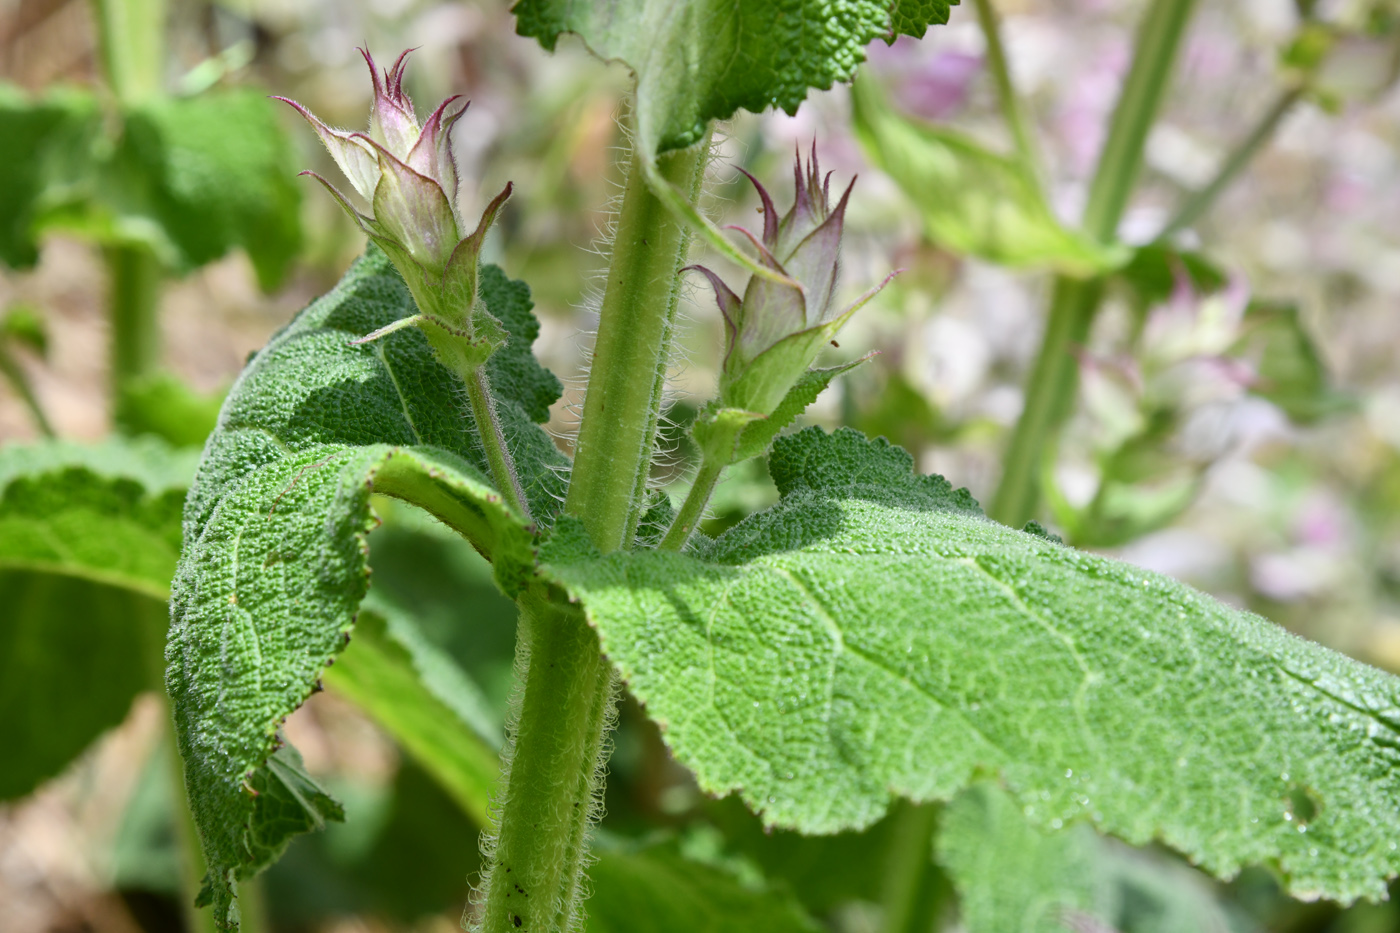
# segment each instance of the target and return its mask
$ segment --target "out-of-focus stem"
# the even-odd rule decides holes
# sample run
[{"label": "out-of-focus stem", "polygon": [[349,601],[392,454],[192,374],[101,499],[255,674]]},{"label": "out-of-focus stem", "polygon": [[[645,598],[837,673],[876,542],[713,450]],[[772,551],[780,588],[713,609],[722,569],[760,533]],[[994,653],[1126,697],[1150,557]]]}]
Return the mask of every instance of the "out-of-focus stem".
[{"label": "out-of-focus stem", "polygon": [[1003,117],[1012,135],[1017,152],[1023,164],[1032,175],[1039,177],[1041,173],[1039,155],[1022,101],[1015,89],[1001,36],[999,20],[992,0],[974,0],[980,27],[985,37],[987,60],[996,89]]},{"label": "out-of-focus stem", "polygon": [[917,805],[900,800],[892,809],[891,819],[894,823],[888,850],[883,898],[884,916],[883,933],[932,933],[937,927],[951,893],[946,881],[933,861],[933,839],[936,831],[939,808],[936,804]]},{"label": "out-of-focus stem", "polygon": [[42,434],[47,437],[55,437],[55,432],[36,396],[25,372],[6,346],[0,341],[0,374],[12,387],[30,412]]},{"label": "out-of-focus stem", "polygon": [[163,272],[159,261],[149,249],[139,246],[113,246],[103,250],[108,274],[109,305],[111,320],[111,382],[114,399],[119,403],[124,386],[156,370],[159,360],[160,349],[158,310]]},{"label": "out-of-focus stem", "polygon": [[165,25],[167,9],[165,0],[93,0],[101,60],[107,83],[117,98],[125,104],[138,103],[162,92],[165,63]]},{"label": "out-of-focus stem", "polygon": [[[1072,351],[1086,340],[1102,294],[1102,281],[1085,281],[1059,276],[1054,283],[1049,317],[1038,357],[1026,387],[1024,407],[1003,462],[1003,476],[991,505],[993,519],[1017,527],[1034,517],[1040,499],[1039,478],[1044,453],[1072,409],[1078,381],[1078,367]],[[1133,63],[1116,106],[1093,179],[1083,219],[1083,230],[1102,243],[1112,242],[1141,168],[1146,140],[1162,104],[1195,0],[1153,0],[1138,29]]]},{"label": "out-of-focus stem", "polygon": [[1219,196],[1238,176],[1269,142],[1284,119],[1304,95],[1306,87],[1300,84],[1281,93],[1253,130],[1237,144],[1221,164],[1216,173],[1206,185],[1188,197],[1158,235],[1158,241],[1164,241],[1193,224],[1212,207]]}]

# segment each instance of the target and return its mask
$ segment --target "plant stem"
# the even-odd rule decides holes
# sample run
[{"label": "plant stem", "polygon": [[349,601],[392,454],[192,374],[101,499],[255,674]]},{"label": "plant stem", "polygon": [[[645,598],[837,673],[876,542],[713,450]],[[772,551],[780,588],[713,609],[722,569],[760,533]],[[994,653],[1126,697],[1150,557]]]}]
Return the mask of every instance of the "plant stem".
[{"label": "plant stem", "polygon": [[604,738],[615,691],[612,670],[579,606],[569,603],[564,593],[537,585],[521,597],[517,658],[520,685],[513,709],[510,742],[503,754],[502,799],[495,839],[485,852],[489,864],[484,883],[482,933],[566,933],[573,928],[580,904],[587,828],[596,815],[605,747]]},{"label": "plant stem", "polygon": [[936,832],[939,806],[932,804],[916,805],[901,799],[892,809],[893,832],[889,847],[883,895],[884,918],[883,933],[930,933],[938,922],[951,893],[946,880],[933,861],[933,839]]},{"label": "plant stem", "polygon": [[477,367],[465,380],[476,426],[497,488],[509,504],[521,512],[527,521],[532,521],[530,509],[514,467],[513,459],[506,444],[487,376],[484,367]]},{"label": "plant stem", "polygon": [[[633,152],[613,247],[565,511],[584,520],[595,545],[604,552],[630,547],[639,518],[652,455],[681,284],[679,274],[689,242],[690,232],[652,192],[646,181],[646,152]],[[665,181],[697,197],[709,144],[708,137],[694,147],[661,155],[658,168]]]},{"label": "plant stem", "polygon": [[167,702],[165,713],[168,726],[164,752],[173,780],[177,846],[180,856],[179,863],[180,885],[179,893],[181,912],[184,918],[187,933],[218,933],[212,909],[195,907],[195,902],[207,870],[197,829],[188,805],[183,765],[173,727],[173,720]]},{"label": "plant stem", "polygon": [[690,536],[701,520],[706,507],[716,487],[725,467],[725,463],[712,457],[705,456],[694,479],[693,484],[666,534],[658,546],[660,550],[679,551],[683,549]]},{"label": "plant stem", "polygon": [[13,388],[30,412],[42,434],[46,437],[55,437],[55,432],[36,396],[25,372],[6,346],[0,340],[0,374]]},{"label": "plant stem", "polygon": [[1307,86],[1299,84],[1282,92],[1255,127],[1226,157],[1211,180],[1203,187],[1188,197],[1158,235],[1156,240],[1165,241],[1191,225],[1211,207],[1223,190],[1227,188],[1268,143],[1284,119],[1304,95]]},{"label": "plant stem", "polygon": [[103,251],[109,278],[109,305],[112,331],[111,346],[111,379],[114,396],[119,398],[121,389],[130,382],[152,372],[158,364],[160,347],[157,315],[162,275],[160,263],[150,250],[139,246],[111,246]]},{"label": "plant stem", "polygon": [[[989,513],[995,520],[1017,527],[1035,516],[1040,496],[1039,474],[1045,450],[1071,411],[1077,387],[1078,368],[1072,352],[1086,340],[1102,294],[1102,281],[1082,281],[1059,275],[1054,282],[1049,317],[1041,348],[1025,392],[1025,405],[1010,442],[1003,473]],[[1146,139],[1159,111],[1195,0],[1154,0],[1138,29],[1133,63],[1112,117],[1107,139],[1097,165],[1083,219],[1083,229],[1100,242],[1112,242],[1141,168]]]},{"label": "plant stem", "polygon": [[1017,154],[1025,167],[1034,177],[1041,177],[1039,157],[1021,99],[1015,90],[1000,32],[999,19],[992,0],[974,0],[980,27],[985,37],[987,59],[996,89],[1003,117],[1012,135]]},{"label": "plant stem", "polygon": [[93,0],[102,63],[107,82],[116,97],[124,104],[133,104],[160,93],[163,86],[165,60],[165,34],[166,0]]}]

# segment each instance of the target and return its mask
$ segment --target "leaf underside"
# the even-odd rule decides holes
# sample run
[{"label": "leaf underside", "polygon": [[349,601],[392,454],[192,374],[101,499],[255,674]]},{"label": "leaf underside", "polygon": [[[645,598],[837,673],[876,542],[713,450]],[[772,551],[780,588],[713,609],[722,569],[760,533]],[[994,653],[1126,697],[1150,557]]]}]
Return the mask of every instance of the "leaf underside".
[{"label": "leaf underside", "polygon": [[835,5],[819,0],[761,0],[739,3],[716,0],[613,0],[580,4],[565,0],[521,0],[513,7],[519,34],[538,39],[546,49],[553,50],[562,32],[576,33],[600,59],[623,61],[634,73],[637,84],[636,119],[640,148],[652,154],[689,146],[701,139],[710,120],[729,118],[740,107],[758,113],[771,106],[793,113],[812,88],[823,90],[850,79],[864,56],[864,47],[877,38],[906,34],[921,37],[928,24],[948,22],[949,4],[946,0],[857,0]]},{"label": "leaf underside", "polygon": [[1296,896],[1381,897],[1400,859],[1400,681],[1166,578],[992,523],[938,477],[915,477],[909,454],[846,429],[831,436],[810,428],[778,441],[769,465],[783,499],[693,554],[631,553],[555,565],[548,569],[582,601],[603,645],[678,757],[711,793],[737,792],[772,825],[822,834],[872,824],[897,794],[917,801],[948,800],[981,773],[997,774],[1035,825],[1081,820],[1136,845],[1159,839],[1215,875],[1229,877],[1249,863],[1274,863]]},{"label": "leaf underside", "polygon": [[[229,394],[186,505],[183,553],[173,588],[167,676],[194,815],[204,839],[217,918],[231,923],[231,878],[248,876],[275,856],[305,821],[283,820],[277,833],[260,824],[253,787],[278,742],[276,728],[314,690],[321,672],[348,643],[357,608],[369,585],[366,536],[375,522],[369,506],[372,490],[397,496],[426,508],[493,558],[497,581],[509,593],[533,573],[534,534],[491,488],[466,407],[464,388],[435,360],[424,336],[412,327],[359,347],[349,342],[415,311],[407,290],[384,256],[372,248],[331,292],[308,307],[252,360]],[[548,522],[560,506],[567,462],[538,424],[558,393],[558,383],[528,355],[535,325],[526,291],[492,267],[482,268],[481,299],[511,332],[512,345],[489,363],[501,420],[536,521]]]}]

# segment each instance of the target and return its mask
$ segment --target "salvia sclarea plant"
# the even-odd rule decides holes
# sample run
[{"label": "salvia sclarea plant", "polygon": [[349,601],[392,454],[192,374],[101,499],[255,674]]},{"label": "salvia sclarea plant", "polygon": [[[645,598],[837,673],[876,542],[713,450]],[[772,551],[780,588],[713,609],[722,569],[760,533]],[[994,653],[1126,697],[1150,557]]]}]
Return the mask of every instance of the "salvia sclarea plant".
[{"label": "salvia sclarea plant", "polygon": [[[989,520],[968,492],[915,472],[909,453],[851,430],[783,432],[838,372],[813,368],[818,352],[852,312],[833,301],[847,190],[835,203],[814,159],[798,164],[792,206],[784,214],[762,189],[764,229],[741,250],[696,210],[713,123],[741,109],[795,108],[810,90],[850,79],[866,43],[947,21],[945,3],[776,4],[644,1],[624,17],[607,5],[524,0],[515,7],[519,31],[551,48],[566,30],[634,72],[630,156],[575,454],[564,458],[541,427],[561,388],[529,350],[537,330],[526,287],[478,260],[481,244],[509,189],[471,227],[458,213],[449,130],[462,109],[450,100],[422,121],[402,89],[404,58],[375,80],[369,133],[342,133],[303,110],[353,189],[333,192],[374,244],[333,290],[310,305],[250,361],[225,403],[185,505],[183,549],[172,590],[167,676],[190,803],[208,867],[204,896],[225,928],[238,924],[236,885],[274,862],[294,835],[341,816],[339,805],[309,777],[278,729],[325,679],[354,691],[338,661],[353,635],[381,637],[356,618],[368,591],[372,493],[396,497],[431,513],[490,560],[496,585],[518,605],[517,683],[484,843],[485,868],[470,923],[487,932],[579,930],[584,920],[589,828],[598,813],[607,735],[620,682],[635,696],[704,792],[737,795],[768,825],[817,835],[871,826],[900,798],[918,804],[955,800],[936,848],[953,875],[978,860],[977,833],[1012,820],[1031,846],[1083,824],[1136,845],[1158,841],[1220,878],[1267,863],[1291,894],[1348,901],[1381,897],[1400,865],[1400,682],[1156,574],[1066,547],[1033,523],[1021,531]],[[702,467],[679,510],[647,488],[687,248],[698,234],[751,275],[741,295],[708,270],[727,328],[719,392],[693,425]],[[780,501],[712,540],[694,530],[713,486],[729,464],[764,454]],[[931,809],[912,809],[911,865],[927,863],[934,846]],[[404,720],[416,694],[394,694]],[[969,924],[980,916],[975,895],[963,904]]]}]

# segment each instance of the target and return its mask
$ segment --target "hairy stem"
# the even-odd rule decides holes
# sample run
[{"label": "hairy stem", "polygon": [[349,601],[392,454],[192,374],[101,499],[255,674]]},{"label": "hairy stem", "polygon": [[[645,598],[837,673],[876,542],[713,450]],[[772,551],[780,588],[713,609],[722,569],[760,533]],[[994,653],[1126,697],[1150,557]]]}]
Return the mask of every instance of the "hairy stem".
[{"label": "hairy stem", "polygon": [[[1102,294],[1102,282],[1077,280],[1062,276],[1055,280],[1045,335],[1025,393],[1025,406],[1015,427],[1004,463],[1004,471],[990,510],[993,519],[1017,527],[1034,517],[1040,498],[1039,475],[1044,454],[1072,409],[1078,381],[1078,365],[1073,353],[1086,340]],[[1187,23],[1194,8],[1194,0],[1154,0],[1138,29],[1133,63],[1112,118],[1107,139],[1097,165],[1083,219],[1083,229],[1100,242],[1112,242],[1140,171],[1146,140],[1165,96]]]},{"label": "hairy stem", "polygon": [[[647,153],[633,152],[613,247],[565,511],[583,520],[595,545],[605,552],[629,547],[638,523],[652,455],[681,284],[679,274],[689,242],[689,231],[653,192],[647,181]],[[693,201],[698,192],[708,148],[708,137],[700,145],[660,156],[657,169],[666,183],[691,194]]]},{"label": "hairy stem", "polygon": [[666,534],[658,546],[662,550],[679,551],[683,549],[690,536],[703,518],[703,514],[723,472],[725,465],[722,461],[706,456],[702,461],[689,492]]},{"label": "hairy stem", "polygon": [[1219,196],[1238,176],[1269,142],[1284,119],[1302,98],[1307,88],[1301,84],[1282,92],[1253,130],[1238,143],[1221,164],[1216,173],[1206,185],[1188,197],[1158,235],[1158,241],[1165,241],[1194,223],[1209,210]]},{"label": "hairy stem", "polygon": [[614,682],[610,664],[601,654],[597,638],[577,605],[570,604],[564,594],[539,586],[521,596],[517,659],[521,688],[514,705],[510,744],[503,756],[502,798],[495,838],[486,846],[487,873],[483,883],[482,933],[565,933],[575,928],[579,914],[587,828],[596,815],[607,727],[613,702]]},{"label": "hairy stem", "polygon": [[530,509],[515,469],[513,459],[506,444],[487,376],[484,367],[478,367],[465,378],[474,418],[492,475],[494,483],[509,505],[517,509],[528,522],[532,520]]},{"label": "hairy stem", "polygon": [[1022,102],[1015,89],[1000,32],[999,19],[992,0],[974,0],[980,27],[985,37],[987,60],[996,88],[1002,115],[1012,136],[1017,153],[1024,166],[1034,175],[1040,176],[1039,156]]}]

